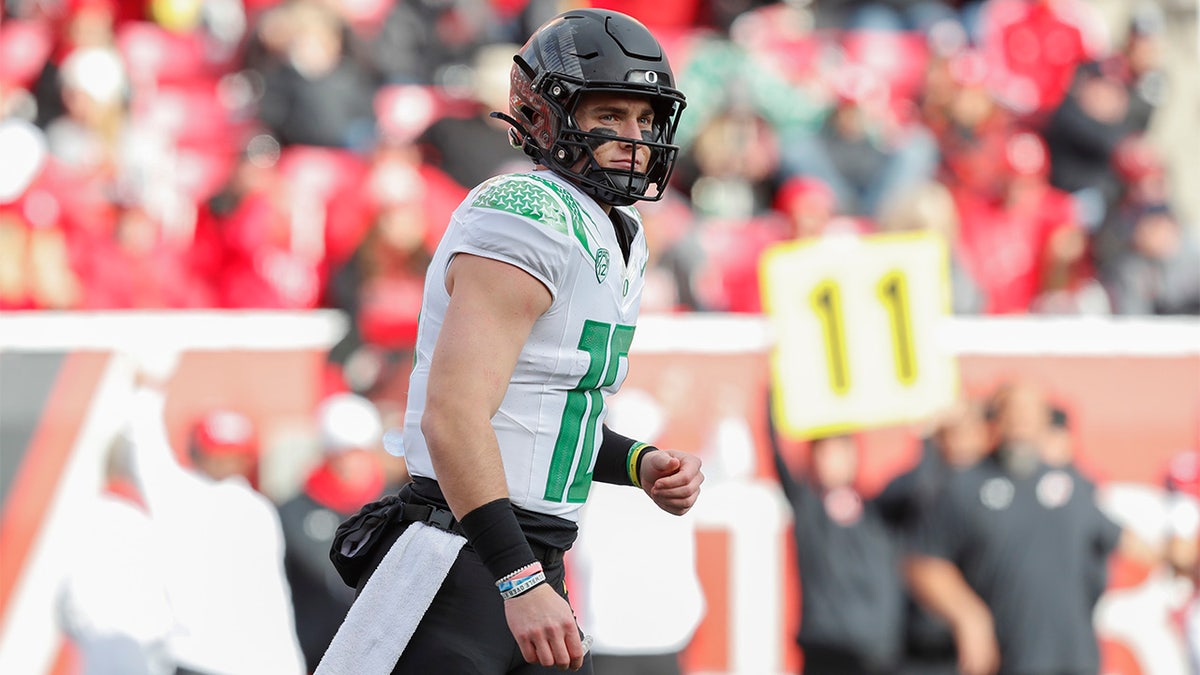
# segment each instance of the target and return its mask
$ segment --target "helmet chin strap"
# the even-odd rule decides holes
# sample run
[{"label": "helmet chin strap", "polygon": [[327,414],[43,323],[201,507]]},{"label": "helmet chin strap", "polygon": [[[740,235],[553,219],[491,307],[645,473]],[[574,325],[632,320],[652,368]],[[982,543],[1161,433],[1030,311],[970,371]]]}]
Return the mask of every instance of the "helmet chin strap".
[{"label": "helmet chin strap", "polygon": [[511,116],[499,111],[494,111],[488,114],[492,118],[501,120],[511,125],[514,129],[510,129],[508,134],[510,145],[515,148],[520,149],[527,155],[536,161],[541,161],[540,154],[536,154],[523,139],[529,138],[529,134],[522,124]]}]

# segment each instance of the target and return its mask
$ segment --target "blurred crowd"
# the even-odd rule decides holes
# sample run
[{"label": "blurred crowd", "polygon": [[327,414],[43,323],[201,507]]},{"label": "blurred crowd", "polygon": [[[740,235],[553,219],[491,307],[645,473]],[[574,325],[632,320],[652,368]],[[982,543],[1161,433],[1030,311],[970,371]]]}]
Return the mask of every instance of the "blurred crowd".
[{"label": "blurred crowd", "polygon": [[677,139],[685,151],[662,201],[643,205],[655,258],[644,311],[760,311],[756,264],[763,249],[775,242],[828,235],[921,230],[935,232],[949,243],[955,313],[1195,314],[1200,311],[1200,256],[1195,227],[1181,216],[1163,155],[1145,134],[1172,91],[1163,66],[1166,14],[1157,0],[1135,2],[1123,32],[1107,30],[1091,0],[663,1],[409,0],[5,0],[0,42],[0,309],[240,308],[281,309],[339,308],[352,317],[351,343],[402,347],[413,340],[424,268],[454,206],[482,178],[531,165],[486,113],[505,108],[511,55],[533,27],[569,5],[603,6],[630,12],[647,23],[665,44],[689,106]]}]

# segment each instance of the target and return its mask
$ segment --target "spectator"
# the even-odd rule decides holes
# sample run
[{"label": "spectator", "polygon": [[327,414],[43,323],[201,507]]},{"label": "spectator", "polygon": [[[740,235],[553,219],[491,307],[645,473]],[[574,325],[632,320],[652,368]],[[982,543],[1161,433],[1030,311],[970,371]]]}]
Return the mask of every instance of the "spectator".
[{"label": "spectator", "polygon": [[774,423],[768,418],[771,428],[770,437],[776,470],[787,501],[791,504],[801,590],[801,618],[797,641],[803,652],[803,674],[824,675],[891,673],[898,664],[902,645],[903,595],[899,569],[899,550],[896,539],[888,529],[879,503],[866,499],[856,488],[861,451],[857,438],[844,433],[811,439],[805,473],[795,477],[775,435]]},{"label": "spectator", "polygon": [[1155,111],[1164,101],[1167,89],[1162,52],[1163,17],[1159,8],[1152,4],[1142,3],[1135,9],[1126,40],[1121,50],[1111,55],[1084,63],[1077,70],[1066,96],[1050,117],[1044,132],[1051,154],[1051,183],[1071,193],[1084,205],[1088,225],[1095,229],[1112,221],[1114,206],[1125,196],[1127,177],[1120,168],[1121,156],[1132,151],[1128,146],[1147,145],[1145,137]]},{"label": "spectator", "polygon": [[1033,133],[1023,132],[1009,136],[993,135],[980,140],[974,149],[964,152],[955,160],[951,190],[959,212],[961,248],[969,274],[978,280],[988,300],[988,314],[1023,313],[1030,311],[1039,296],[1058,291],[1072,295],[1078,311],[1107,311],[1107,305],[1094,309],[1083,292],[1091,275],[1086,263],[1087,240],[1069,196],[1046,182],[1047,163],[1044,143]]},{"label": "spectator", "polygon": [[696,284],[703,264],[704,254],[698,234],[696,220],[689,203],[675,190],[670,189],[661,201],[648,202],[640,207],[649,255],[641,307],[642,313],[663,312],[695,311],[703,307]]},{"label": "spectator", "polygon": [[1174,211],[1167,204],[1148,204],[1127,216],[1121,227],[1126,233],[1127,248],[1117,254],[1103,274],[1105,284],[1111,294],[1114,310],[1117,314],[1200,314],[1200,246],[1190,228],[1183,227]]},{"label": "spectator", "polygon": [[997,76],[995,83],[997,95],[1035,127],[1060,103],[1069,86],[1076,66],[1099,57],[1110,47],[1095,6],[1085,0],[989,0],[983,7],[980,18],[980,41],[989,63]]},{"label": "spectator", "polygon": [[[418,194],[409,194],[395,201],[381,205],[374,218],[374,222],[350,259],[333,272],[330,289],[331,305],[346,310],[359,341],[389,350],[410,350],[416,339],[416,327],[425,275],[431,255],[427,245],[428,220]],[[412,189],[421,190],[418,176]]]},{"label": "spectator", "polygon": [[381,497],[385,484],[384,470],[379,460],[382,429],[379,413],[371,402],[354,394],[342,393],[325,398],[317,408],[321,461],[305,478],[302,491],[279,507],[286,553],[284,561],[288,582],[292,591],[296,630],[309,672],[313,672],[353,602],[354,591],[345,585],[329,561],[329,550],[337,526],[364,505]]},{"label": "spectator", "polygon": [[0,165],[0,310],[49,309],[70,309],[78,306],[82,294],[77,275],[71,265],[66,237],[61,222],[61,205],[50,185],[52,172],[44,134],[32,124],[14,119],[0,120],[0,156],[11,158]]},{"label": "spectator", "polygon": [[120,435],[114,438],[105,457],[103,490],[75,518],[68,567],[59,595],[59,621],[79,652],[83,675],[174,675],[176,667],[168,652],[168,642],[177,628],[165,581],[166,567],[160,540],[135,481],[128,438]]},{"label": "spectator", "polygon": [[[910,542],[929,509],[933,508],[950,473],[963,470],[975,464],[987,452],[987,431],[981,404],[969,399],[960,399],[937,418],[932,433],[923,439],[920,458],[916,466],[892,479],[876,499],[889,526],[903,542]],[[954,638],[948,625],[941,619],[927,610],[909,594],[905,602],[904,655],[899,672],[909,675],[958,675]]]},{"label": "spectator", "polygon": [[71,0],[61,4],[60,13],[52,17],[53,47],[33,86],[33,92],[36,103],[36,124],[44,129],[50,121],[66,113],[61,86],[61,65],[75,50],[92,48],[109,49],[115,48],[115,27],[122,4],[126,4],[132,7],[135,3],[118,3],[114,0]]},{"label": "spectator", "polygon": [[412,144],[394,140],[378,145],[364,181],[349,186],[331,199],[329,225],[326,235],[328,259],[331,270],[324,304],[346,311],[349,321],[348,333],[330,349],[328,360],[335,390],[347,388],[376,400],[402,401],[410,366],[426,270],[433,250],[452,209],[466,193],[440,170],[421,162],[419,150]]},{"label": "spectator", "polygon": [[511,55],[519,48],[515,45],[502,43],[481,47],[476,55],[471,72],[470,100],[467,114],[440,116],[416,141],[425,154],[425,161],[446,173],[464,189],[469,189],[493,176],[530,167],[533,163],[520,149],[513,146],[507,134],[508,126],[505,122],[491,117],[490,112],[508,110],[509,71],[512,65]]},{"label": "spectator", "polygon": [[1166,21],[1162,8],[1153,0],[1143,0],[1135,6],[1123,47],[1112,58],[1130,92],[1129,123],[1136,130],[1143,133],[1147,131],[1157,110],[1168,101],[1169,87],[1165,70],[1165,39]]},{"label": "spectator", "polygon": [[994,89],[998,75],[995,69],[978,50],[962,49],[935,55],[928,64],[918,104],[921,118],[933,134],[940,150],[943,172],[964,182],[982,181],[973,174],[962,175],[964,167],[979,170],[992,167],[965,167],[963,163],[972,158],[977,147],[986,141],[1009,136],[1017,130],[1016,116],[1012,110],[995,97]]},{"label": "spectator", "polygon": [[817,26],[845,30],[888,31],[905,31],[928,32],[937,22],[945,20],[959,20],[956,5],[973,3],[951,2],[940,0],[828,0],[816,3],[815,16]]},{"label": "spectator", "polygon": [[906,189],[931,177],[936,169],[936,146],[931,136],[919,127],[902,129],[893,118],[887,84],[872,71],[861,66],[848,66],[833,75],[835,103],[816,135],[791,134],[784,141],[783,170],[787,175],[801,175],[815,177],[830,186],[837,196],[837,212],[874,219],[878,216],[881,205]]},{"label": "spectator", "polygon": [[375,128],[373,101],[376,85],[371,71],[347,55],[344,42],[346,28],[338,14],[315,0],[298,0],[279,9],[287,12],[283,62],[264,74],[264,93],[259,105],[259,118],[283,145],[305,145],[366,150],[373,144]]},{"label": "spectator", "polygon": [[[487,44],[507,37],[499,34],[500,23],[496,19],[495,11],[486,0],[412,0],[393,3],[378,33],[371,41],[371,49],[376,69],[387,83],[405,83],[453,85],[472,62],[478,49]],[[507,36],[522,41],[526,36]]]},{"label": "spectator", "polygon": [[115,183],[128,157],[130,137],[127,104],[130,93],[127,72],[118,52],[112,47],[90,47],[75,50],[63,60],[59,72],[60,91],[64,104],[63,113],[47,121],[45,128],[50,151],[58,160],[78,171]]},{"label": "spectator", "polygon": [[162,224],[140,203],[116,204],[116,220],[111,239],[93,242],[78,270],[85,289],[82,308],[89,309],[194,309],[214,306],[216,296],[208,281],[192,268],[192,255],[189,249],[169,241],[165,235]]},{"label": "spectator", "polygon": [[233,411],[212,411],[191,429],[189,451],[192,467],[183,466],[174,455],[164,424],[166,373],[144,366],[138,373],[139,386],[130,403],[134,469],[162,547],[168,596],[180,628],[171,634],[167,645],[180,674],[219,673],[231,675],[298,674],[305,670],[295,630],[290,592],[283,567],[284,547],[279,517],[273,504],[253,488],[246,478],[255,464],[258,444],[255,427],[248,418]]},{"label": "spectator", "polygon": [[700,298],[704,307],[709,310],[745,313],[758,313],[762,311],[759,264],[762,255],[775,244],[824,236],[855,236],[869,233],[873,229],[870,220],[836,214],[834,192],[819,179],[797,176],[788,179],[777,192],[773,212],[761,217],[745,220],[716,220],[705,223],[698,236],[706,255],[705,266],[698,274]]},{"label": "spectator", "polygon": [[1050,179],[1052,184],[1073,194],[1083,207],[1087,225],[1092,229],[1099,227],[1122,195],[1124,184],[1115,161],[1116,150],[1124,143],[1141,142],[1136,135],[1141,133],[1134,125],[1129,88],[1109,66],[1094,62],[1081,66],[1065,98],[1050,117],[1043,133],[1049,147],[1051,164]]},{"label": "spectator", "polygon": [[882,232],[902,232],[925,231],[934,233],[946,244],[949,261],[949,276],[952,312],[957,315],[981,314],[988,303],[980,285],[972,276],[967,268],[959,235],[961,225],[956,205],[950,191],[941,182],[931,181],[923,185],[916,186],[884,207],[879,225]]},{"label": "spectator", "polygon": [[1040,387],[1018,381],[1001,386],[989,403],[989,454],[971,468],[951,474],[941,494],[921,524],[906,568],[914,596],[950,624],[955,638],[960,671],[969,675],[980,673],[1096,673],[1099,667],[1099,651],[1092,621],[1093,587],[1079,580],[1092,578],[1096,559],[1115,550],[1122,536],[1121,528],[1100,511],[1091,492],[1080,487],[1070,473],[1044,465],[1040,453],[1052,416]]},{"label": "spectator", "polygon": [[320,303],[325,261],[325,185],[321,185],[329,173],[341,174],[343,179],[353,179],[366,171],[359,159],[346,151],[291,147],[292,168],[301,164],[290,182],[283,173],[284,156],[277,141],[266,134],[251,138],[228,183],[206,206],[197,229],[206,241],[205,264],[217,266],[216,282],[219,307],[233,308],[280,309],[313,309]]},{"label": "spectator", "polygon": [[780,141],[777,130],[767,118],[749,106],[738,104],[726,106],[711,116],[701,128],[690,146],[682,152],[672,184],[689,196],[698,215],[705,218],[743,219],[761,215],[769,210],[780,178]]}]

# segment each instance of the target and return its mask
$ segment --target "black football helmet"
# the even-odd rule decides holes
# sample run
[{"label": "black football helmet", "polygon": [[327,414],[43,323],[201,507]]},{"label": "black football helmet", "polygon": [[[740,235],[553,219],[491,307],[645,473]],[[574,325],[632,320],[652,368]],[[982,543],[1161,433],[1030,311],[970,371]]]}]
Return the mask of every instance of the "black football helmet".
[{"label": "black football helmet", "polygon": [[[514,57],[510,88],[510,115],[492,113],[512,124],[511,141],[537,162],[570,179],[589,195],[604,203],[621,206],[641,200],[658,201],[664,192],[680,150],[673,142],[681,113],[686,104],[684,95],[675,88],[674,76],[661,45],[643,24],[624,14],[610,10],[583,9],[564,12],[540,27]],[[590,92],[604,92],[645,96],[655,112],[652,130],[639,138],[626,138],[579,129],[574,114],[583,94]],[[592,149],[612,140],[649,148],[652,155],[645,173],[602,168],[596,160]],[[658,186],[654,194],[646,194],[651,184]]]}]

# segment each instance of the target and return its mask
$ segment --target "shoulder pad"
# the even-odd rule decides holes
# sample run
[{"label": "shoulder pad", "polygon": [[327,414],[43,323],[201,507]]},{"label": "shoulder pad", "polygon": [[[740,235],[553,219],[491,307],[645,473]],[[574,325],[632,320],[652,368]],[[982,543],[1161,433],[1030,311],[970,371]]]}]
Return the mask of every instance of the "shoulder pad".
[{"label": "shoulder pad", "polygon": [[565,234],[571,234],[573,216],[580,215],[581,209],[574,197],[557,185],[530,175],[518,174],[502,176],[494,179],[477,193],[471,206],[503,211],[530,219]]},{"label": "shoulder pad", "polygon": [[596,225],[571,193],[559,184],[538,176],[526,174],[513,174],[494,178],[479,191],[472,202],[471,207],[502,211],[524,217],[563,234],[578,240],[590,255],[594,247],[593,243],[598,236]]}]

